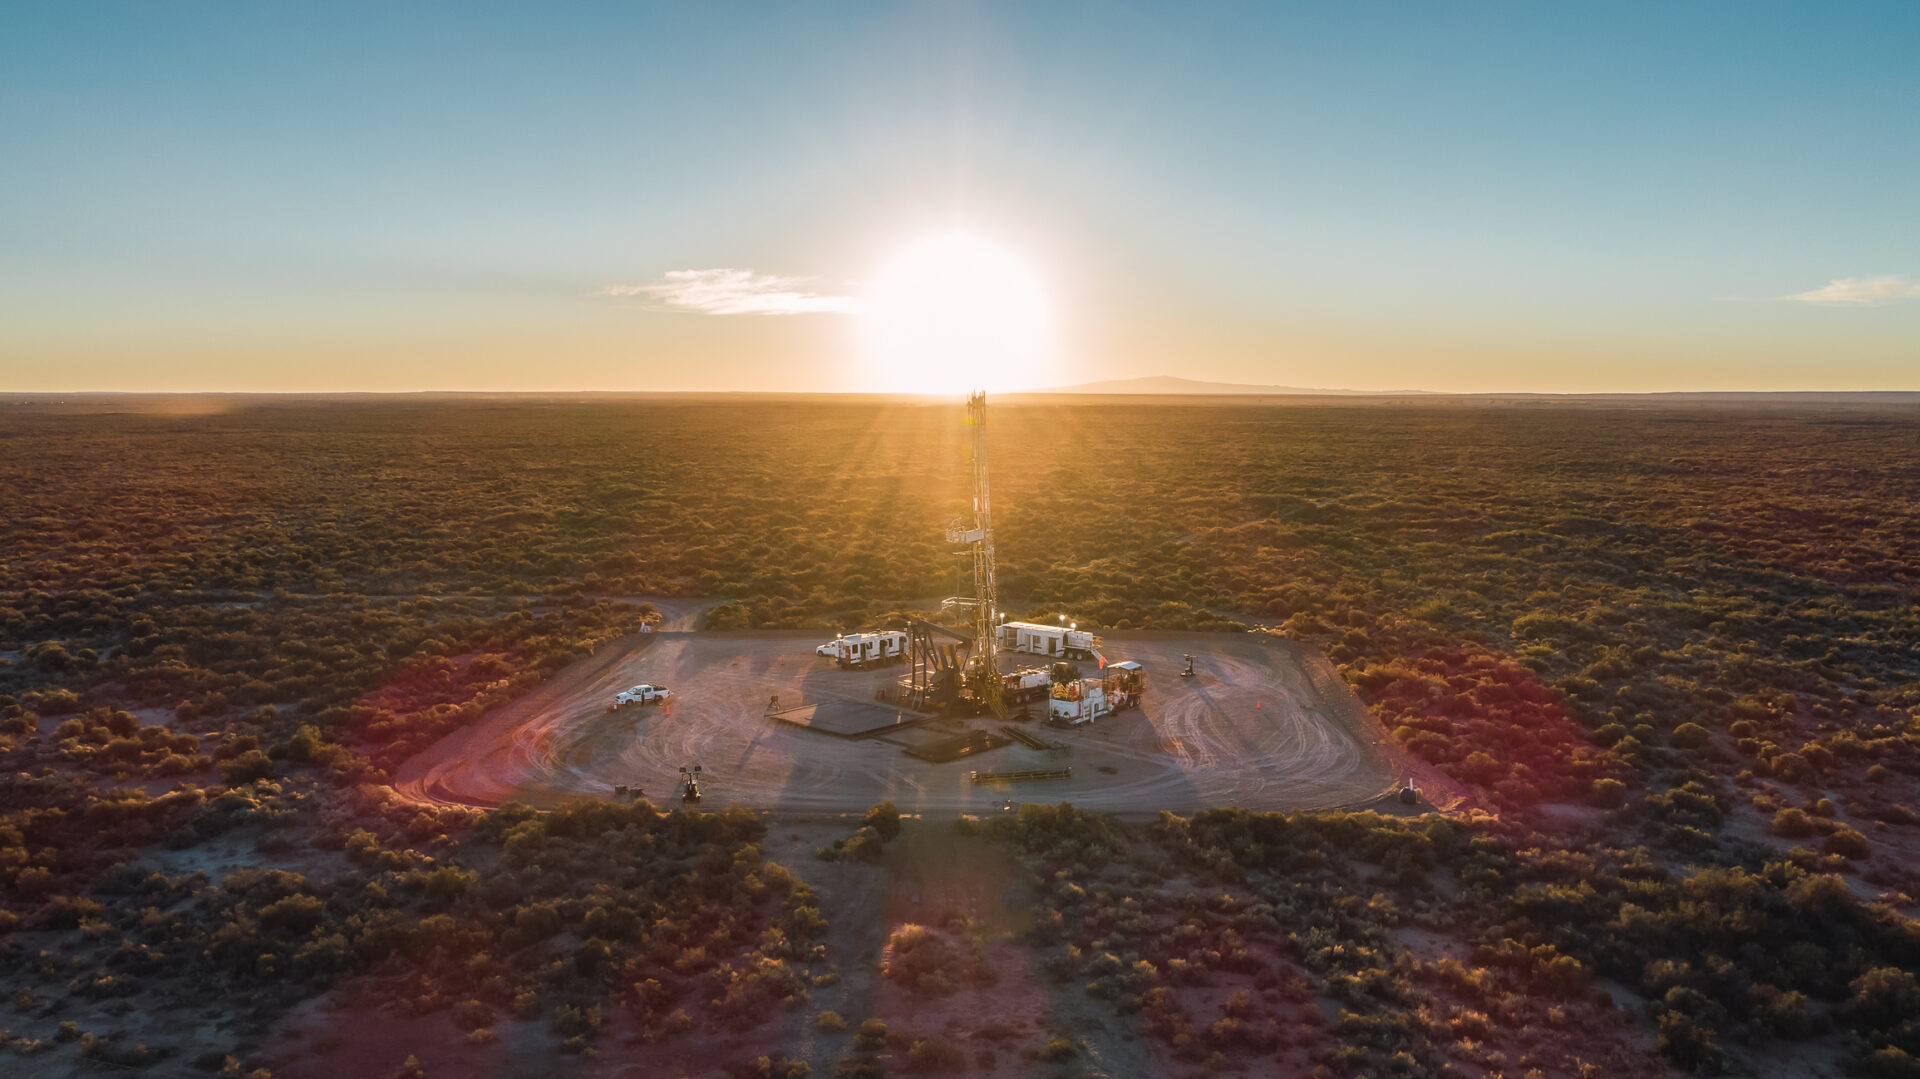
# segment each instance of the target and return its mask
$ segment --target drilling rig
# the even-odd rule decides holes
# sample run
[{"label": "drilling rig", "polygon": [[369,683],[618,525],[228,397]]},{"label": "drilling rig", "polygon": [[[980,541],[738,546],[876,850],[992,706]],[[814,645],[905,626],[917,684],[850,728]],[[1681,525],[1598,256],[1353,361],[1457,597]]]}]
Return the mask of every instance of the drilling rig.
[{"label": "drilling rig", "polygon": [[973,596],[951,598],[945,606],[971,609],[972,641],[964,678],[974,700],[998,716],[1006,716],[1004,680],[998,665],[997,605],[994,578],[994,556],[985,431],[985,394],[977,391],[967,399],[967,419],[973,483],[973,517],[970,526],[964,517],[956,519],[947,529],[948,542],[971,547],[974,582]]}]

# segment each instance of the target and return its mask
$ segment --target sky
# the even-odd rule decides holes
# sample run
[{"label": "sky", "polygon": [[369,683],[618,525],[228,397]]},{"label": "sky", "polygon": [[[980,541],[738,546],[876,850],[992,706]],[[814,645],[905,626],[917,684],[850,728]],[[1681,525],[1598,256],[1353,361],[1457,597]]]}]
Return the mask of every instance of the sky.
[{"label": "sky", "polygon": [[[1156,375],[1298,387],[1543,392],[1920,389],[1920,4],[1088,3],[366,4],[0,3],[0,390],[947,390],[976,381],[1004,389]],[[948,334],[964,331],[982,367],[956,374]],[[991,252],[944,264],[926,250]]]}]

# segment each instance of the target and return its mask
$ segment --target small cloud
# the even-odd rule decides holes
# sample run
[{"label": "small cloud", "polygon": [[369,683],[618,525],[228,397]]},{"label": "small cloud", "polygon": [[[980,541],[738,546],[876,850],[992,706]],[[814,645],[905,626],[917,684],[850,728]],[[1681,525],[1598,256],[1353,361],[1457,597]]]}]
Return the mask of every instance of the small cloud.
[{"label": "small cloud", "polygon": [[1902,275],[1838,278],[1819,289],[1781,297],[1786,300],[1818,304],[1862,306],[1889,300],[1920,298],[1920,285],[1909,281]]},{"label": "small cloud", "polygon": [[638,297],[649,301],[648,306],[657,310],[684,311],[718,315],[789,315],[818,313],[851,314],[859,308],[856,297],[820,294],[804,288],[808,279],[759,273],[747,269],[721,268],[713,269],[668,271],[659,282],[643,285],[606,285],[596,295],[615,297]]}]

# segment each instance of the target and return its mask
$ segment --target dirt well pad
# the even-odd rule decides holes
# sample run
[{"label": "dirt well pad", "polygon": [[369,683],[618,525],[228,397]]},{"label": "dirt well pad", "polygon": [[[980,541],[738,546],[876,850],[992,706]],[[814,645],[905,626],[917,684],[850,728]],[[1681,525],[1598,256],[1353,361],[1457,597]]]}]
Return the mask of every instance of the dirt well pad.
[{"label": "dirt well pad", "polygon": [[[1065,748],[1048,751],[1014,743],[989,754],[994,772],[1073,767],[1073,778],[1004,792],[968,781],[976,762],[927,763],[904,755],[893,737],[853,740],[804,729],[769,718],[769,701],[851,715],[872,711],[875,689],[899,678],[901,667],[844,672],[812,652],[813,638],[791,634],[661,632],[625,638],[568,668],[538,690],[443,740],[404,766],[395,782],[402,795],[422,802],[488,806],[515,799],[546,807],[575,797],[610,797],[615,784],[641,786],[655,802],[667,803],[680,766],[699,763],[708,777],[706,804],[813,812],[858,810],[889,798],[908,813],[992,812],[1008,798],[1066,800],[1087,808],[1139,815],[1231,805],[1256,809],[1319,808],[1357,803],[1383,793],[1396,777],[1380,731],[1320,652],[1267,634],[1108,634],[1107,658],[1141,661],[1150,685],[1142,707],[1068,730],[1029,728]],[[614,692],[641,681],[672,686],[671,704],[607,711]],[[901,735],[997,730],[1001,720],[940,720]],[[1194,679],[1178,677],[1186,652],[1198,657]]]}]

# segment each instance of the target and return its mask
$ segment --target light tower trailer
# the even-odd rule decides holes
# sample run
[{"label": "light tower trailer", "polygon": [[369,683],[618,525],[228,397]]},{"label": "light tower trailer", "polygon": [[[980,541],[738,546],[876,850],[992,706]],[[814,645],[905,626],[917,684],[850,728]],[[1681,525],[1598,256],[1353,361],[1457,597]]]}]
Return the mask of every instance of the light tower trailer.
[{"label": "light tower trailer", "polygon": [[1052,626],[1040,623],[1018,622],[1005,622],[998,627],[999,645],[1002,649],[1024,652],[1055,658],[1078,659],[1082,660],[1091,658],[1098,653],[1101,642],[1093,633],[1066,626]]}]

